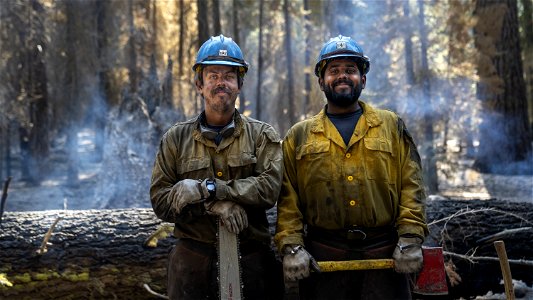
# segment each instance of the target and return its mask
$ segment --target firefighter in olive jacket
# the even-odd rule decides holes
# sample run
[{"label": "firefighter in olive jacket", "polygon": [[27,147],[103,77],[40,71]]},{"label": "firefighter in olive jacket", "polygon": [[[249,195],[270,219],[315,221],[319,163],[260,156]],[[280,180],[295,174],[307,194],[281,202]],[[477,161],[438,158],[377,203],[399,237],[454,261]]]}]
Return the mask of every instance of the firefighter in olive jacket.
[{"label": "firefighter in olive jacket", "polygon": [[[359,45],[348,37],[340,36],[329,40],[322,49],[315,70],[319,83],[327,98],[327,105],[318,115],[296,124],[288,132],[282,144],[284,160],[284,174],[278,208],[277,231],[275,237],[276,244],[282,255],[285,279],[291,281],[300,280],[300,298],[307,299],[408,299],[410,295],[409,282],[406,273],[416,272],[422,265],[421,245],[427,233],[425,217],[425,193],[422,179],[420,158],[415,145],[402,120],[393,112],[377,109],[357,99],[365,85],[370,64]],[[316,261],[346,260],[394,257],[395,270],[352,271],[324,273],[309,272],[318,268]]]},{"label": "firefighter in olive jacket", "polygon": [[241,115],[235,108],[235,102],[243,82],[248,66],[239,47],[232,39],[221,35],[209,38],[200,49],[194,66],[196,86],[205,102],[205,110],[194,119],[176,124],[165,133],[161,141],[153,169],[150,193],[153,209],[161,220],[175,224],[174,234],[177,239],[176,245],[170,253],[168,267],[168,294],[171,299],[218,299],[216,238],[218,218],[231,232],[239,234],[242,277],[245,297],[249,299],[265,299],[277,296],[271,294],[281,290],[281,266],[275,275],[275,256],[270,246],[271,238],[266,210],[274,206],[279,194],[282,175],[282,155],[279,135],[269,124]]}]

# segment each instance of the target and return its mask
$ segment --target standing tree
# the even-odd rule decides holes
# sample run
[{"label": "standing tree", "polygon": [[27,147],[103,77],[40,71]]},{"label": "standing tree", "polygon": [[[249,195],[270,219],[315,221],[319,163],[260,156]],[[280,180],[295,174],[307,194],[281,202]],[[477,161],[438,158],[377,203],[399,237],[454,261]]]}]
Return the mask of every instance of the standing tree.
[{"label": "standing tree", "polygon": [[410,8],[409,1],[404,1],[403,3],[404,25],[407,30],[404,31],[405,67],[406,78],[408,98],[413,100],[413,88],[415,85],[415,76],[413,58],[413,53],[412,32],[409,20],[410,20]]},{"label": "standing tree", "polygon": [[2,42],[0,46],[1,65],[4,69],[0,77],[1,84],[0,93],[5,100],[0,101],[2,105],[1,120],[0,124],[4,129],[1,143],[5,145],[5,157],[0,158],[6,160],[7,176],[11,175],[11,133],[10,128],[18,127],[21,156],[20,162],[22,179],[36,185],[43,176],[49,151],[49,138],[51,129],[49,119],[49,100],[47,88],[48,80],[45,64],[46,41],[44,25],[45,19],[45,9],[39,1],[34,0],[24,3],[15,1],[7,2],[2,4],[0,25]]},{"label": "standing tree", "polygon": [[533,170],[529,166],[523,167],[517,163],[529,158],[532,150],[531,143],[531,130],[528,122],[526,93],[521,56],[518,27],[517,0],[509,0],[498,2],[486,0],[478,0],[474,13],[478,20],[475,29],[475,43],[479,52],[479,56],[477,69],[479,77],[477,88],[478,97],[481,102],[484,115],[480,130],[480,142],[474,167],[483,172],[494,173],[531,173]]},{"label": "standing tree", "polygon": [[526,88],[528,100],[529,116],[530,124],[533,131],[533,3],[529,0],[521,0],[522,8],[522,13],[520,18],[522,38],[521,39],[521,43],[523,55],[524,69],[526,84]]},{"label": "standing tree", "polygon": [[[198,0],[197,3],[198,12],[197,13],[198,35],[198,50],[206,40],[209,39],[209,28],[207,11],[208,9],[208,2],[203,0]],[[199,110],[203,110],[204,104],[202,100],[201,102],[201,98],[199,95],[195,97],[195,112],[196,114]]]},{"label": "standing tree", "polygon": [[211,2],[213,13],[213,35],[220,35],[222,32],[221,28],[220,13],[220,9],[219,0],[212,0]]},{"label": "standing tree", "polygon": [[304,17],[305,35],[304,65],[305,69],[304,86],[304,91],[303,89],[304,97],[302,115],[306,115],[308,111],[310,105],[311,99],[310,95],[311,91],[311,73],[312,67],[310,63],[311,59],[310,57],[311,53],[310,54],[312,28],[311,26],[309,0],[303,0]]},{"label": "standing tree", "polygon": [[80,116],[80,107],[77,102],[80,100],[79,93],[80,87],[78,75],[78,62],[76,45],[77,35],[76,12],[79,8],[77,2],[65,1],[66,27],[66,40],[67,40],[65,52],[66,61],[65,80],[66,98],[64,103],[65,105],[64,113],[67,113],[67,119],[63,122],[66,128],[67,140],[67,146],[66,148],[68,157],[67,168],[67,184],[70,186],[78,186],[78,176],[79,172],[78,140],[77,132]]},{"label": "standing tree", "polygon": [[261,95],[262,82],[263,66],[264,59],[263,58],[263,24],[264,4],[264,0],[260,0],[259,5],[259,29],[258,27],[259,32],[258,39],[258,57],[257,74],[256,97],[256,118],[261,120],[261,115],[262,111],[261,102],[262,102]]},{"label": "standing tree", "polygon": [[[239,3],[239,0],[233,0],[233,6],[232,4],[233,12],[233,39],[240,47],[244,52],[244,43],[241,43],[240,35],[239,16],[239,10],[241,7]],[[240,113],[244,113],[246,108],[246,98],[245,93],[243,89],[241,89],[239,96],[239,111]]]},{"label": "standing tree", "polygon": [[135,35],[134,10],[134,5],[133,0],[128,0],[128,13],[127,15],[129,32],[128,47],[127,45],[128,53],[128,60],[129,58],[128,67],[128,71],[130,83],[130,90],[136,93],[138,84],[137,59],[137,52],[135,48]]},{"label": "standing tree", "polygon": [[30,178],[36,181],[43,177],[43,173],[45,170],[45,163],[49,153],[49,120],[47,84],[47,79],[44,58],[45,43],[44,28],[44,9],[40,1],[32,0],[27,7],[27,19],[28,25],[25,29],[27,35],[25,41],[26,44],[24,48],[25,56],[23,67],[24,76],[22,79],[22,87],[21,94],[26,96],[28,100],[29,125],[27,129],[28,135],[28,158],[23,164],[30,162]]},{"label": "standing tree", "polygon": [[285,26],[285,38],[284,42],[285,50],[285,54],[287,61],[287,78],[286,82],[288,86],[288,94],[286,100],[288,103],[288,108],[287,112],[288,116],[288,120],[292,126],[295,122],[295,118],[296,114],[295,107],[294,82],[292,52],[291,27],[290,4],[290,0],[284,0],[283,5],[283,11]]},{"label": "standing tree", "polygon": [[200,48],[205,41],[209,38],[209,27],[207,11],[208,11],[208,2],[204,0],[197,0],[197,7],[198,11],[197,12],[198,34],[198,48]]},{"label": "standing tree", "polygon": [[184,58],[183,57],[184,50],[185,32],[185,13],[184,0],[178,0],[178,16],[179,30],[178,53],[177,63],[178,71],[178,81],[177,88],[178,86],[177,94],[181,102],[182,92],[182,82],[184,74],[183,71]]},{"label": "standing tree", "polygon": [[418,0],[419,9],[418,20],[418,25],[420,34],[421,54],[421,70],[422,92],[425,110],[423,115],[424,137],[422,148],[423,165],[425,181],[429,194],[435,194],[438,190],[438,182],[434,144],[434,138],[433,125],[434,121],[433,117],[434,115],[432,99],[430,81],[431,76],[428,64],[428,36],[425,22],[424,3],[422,0]]}]

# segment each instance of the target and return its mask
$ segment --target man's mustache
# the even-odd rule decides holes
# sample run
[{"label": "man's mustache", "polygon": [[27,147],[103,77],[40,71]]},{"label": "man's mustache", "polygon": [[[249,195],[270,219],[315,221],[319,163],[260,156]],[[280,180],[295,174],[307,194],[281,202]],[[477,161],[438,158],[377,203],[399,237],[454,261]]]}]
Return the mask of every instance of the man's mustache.
[{"label": "man's mustache", "polygon": [[231,90],[225,87],[218,87],[213,90],[212,91],[212,95],[214,95],[220,92],[225,92],[223,93],[231,94]]},{"label": "man's mustache", "polygon": [[338,85],[342,84],[346,84],[350,86],[351,87],[355,86],[354,85],[352,81],[345,79],[339,79],[335,81],[334,81],[332,85],[332,87],[336,87]]}]

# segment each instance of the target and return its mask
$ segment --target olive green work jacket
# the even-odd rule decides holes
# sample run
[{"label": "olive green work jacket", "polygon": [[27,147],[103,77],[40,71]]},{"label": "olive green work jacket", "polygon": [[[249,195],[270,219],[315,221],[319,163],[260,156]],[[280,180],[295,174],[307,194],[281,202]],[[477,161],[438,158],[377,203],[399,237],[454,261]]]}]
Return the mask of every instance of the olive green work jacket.
[{"label": "olive green work jacket", "polygon": [[172,200],[168,196],[171,189],[179,181],[185,179],[199,179],[214,178],[216,182],[216,199],[234,201],[245,209],[250,226],[239,234],[241,241],[249,239],[260,241],[269,245],[271,239],[265,210],[273,207],[279,195],[282,175],[282,154],[279,134],[269,124],[243,116],[236,112],[234,116],[235,129],[232,135],[223,139],[218,146],[211,140],[205,138],[199,130],[201,115],[188,121],[177,123],[166,132],[162,138],[153,168],[150,191],[152,207],[157,216],[164,221],[175,223],[174,235],[178,238],[188,238],[207,243],[216,242],[216,226],[217,218],[206,214],[203,203],[187,205],[179,215],[173,207]]},{"label": "olive green work jacket", "polygon": [[337,129],[327,116],[324,109],[317,115],[294,125],[288,132],[282,144],[284,164],[284,173],[281,192],[277,207],[278,215],[275,241],[279,251],[287,244],[303,244],[303,228],[304,224],[328,230],[347,229],[352,226],[369,227],[395,226],[399,235],[415,234],[423,238],[427,235],[427,227],[425,219],[425,193],[422,179],[420,158],[415,145],[402,120],[393,112],[375,109],[360,101],[363,113],[356,126],[348,145],[345,144]]}]

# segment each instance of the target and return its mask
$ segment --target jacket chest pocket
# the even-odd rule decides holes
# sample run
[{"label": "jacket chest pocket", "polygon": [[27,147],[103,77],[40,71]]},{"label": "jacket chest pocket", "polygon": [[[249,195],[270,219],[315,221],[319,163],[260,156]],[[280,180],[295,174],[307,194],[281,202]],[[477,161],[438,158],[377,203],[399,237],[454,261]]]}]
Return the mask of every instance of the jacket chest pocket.
[{"label": "jacket chest pocket", "polygon": [[299,178],[297,179],[305,186],[320,182],[330,181],[332,177],[332,171],[331,173],[332,164],[330,161],[331,157],[330,152],[330,141],[318,141],[299,146],[296,150],[296,159],[298,162],[298,167],[297,169]]},{"label": "jacket chest pocket", "polygon": [[209,177],[211,162],[209,157],[204,157],[200,158],[189,158],[178,161],[177,167],[178,177],[182,179],[187,178],[192,178],[203,179]]},{"label": "jacket chest pocket", "polygon": [[247,152],[243,152],[239,154],[229,155],[227,162],[230,174],[229,173],[229,178],[236,179],[244,178],[255,175],[255,172],[257,160],[256,156],[252,153]]},{"label": "jacket chest pocket", "polygon": [[370,179],[374,179],[383,180],[389,182],[395,182],[391,172],[393,167],[394,159],[393,147],[391,141],[383,138],[364,138],[364,157],[363,159],[367,176]]}]

